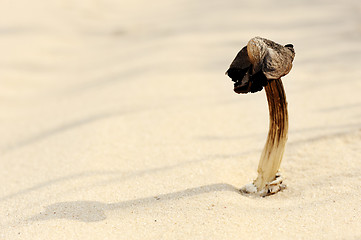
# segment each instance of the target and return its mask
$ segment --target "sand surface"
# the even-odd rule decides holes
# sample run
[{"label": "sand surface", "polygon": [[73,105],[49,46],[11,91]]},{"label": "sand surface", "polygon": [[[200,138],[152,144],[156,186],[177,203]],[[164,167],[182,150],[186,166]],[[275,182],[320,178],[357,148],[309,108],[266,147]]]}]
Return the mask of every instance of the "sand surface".
[{"label": "sand surface", "polygon": [[[0,183],[0,239],[285,239],[361,239],[361,2],[357,0],[333,1],[246,1],[135,0],[131,1],[95,0],[8,1],[3,0],[0,9]],[[256,169],[268,131],[268,110],[264,91],[254,94],[238,95],[233,92],[233,84],[224,73],[239,50],[254,36],[262,36],[283,44],[292,43],[297,51],[293,70],[283,79],[289,103],[290,124],[289,139],[281,166],[288,189],[267,198],[251,198],[241,195],[237,190],[257,177]]]}]

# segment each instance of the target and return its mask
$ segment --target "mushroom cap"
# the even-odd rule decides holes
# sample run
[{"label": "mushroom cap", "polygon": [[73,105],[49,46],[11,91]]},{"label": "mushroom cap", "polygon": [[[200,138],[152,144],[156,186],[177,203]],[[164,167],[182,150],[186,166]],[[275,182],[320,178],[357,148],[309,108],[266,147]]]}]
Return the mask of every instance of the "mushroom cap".
[{"label": "mushroom cap", "polygon": [[255,37],[248,42],[247,46],[243,47],[231,64],[226,73],[235,83],[234,87],[234,91],[238,93],[244,93],[261,91],[268,83],[270,81],[274,79],[278,79],[290,72],[295,54],[292,43],[284,46],[267,39],[259,37]]}]

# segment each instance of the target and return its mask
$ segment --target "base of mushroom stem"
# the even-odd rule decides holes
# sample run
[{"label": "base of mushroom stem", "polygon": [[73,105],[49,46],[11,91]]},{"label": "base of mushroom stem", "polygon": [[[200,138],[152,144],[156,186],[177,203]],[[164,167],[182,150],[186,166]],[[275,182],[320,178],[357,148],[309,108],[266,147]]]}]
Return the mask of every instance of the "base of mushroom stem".
[{"label": "base of mushroom stem", "polygon": [[284,180],[280,173],[277,173],[275,179],[272,181],[266,184],[266,185],[263,189],[259,190],[257,188],[254,184],[255,183],[248,184],[241,188],[240,191],[242,194],[247,195],[263,197],[267,196],[272,195],[286,188],[286,186],[287,185],[283,184],[283,180]]}]

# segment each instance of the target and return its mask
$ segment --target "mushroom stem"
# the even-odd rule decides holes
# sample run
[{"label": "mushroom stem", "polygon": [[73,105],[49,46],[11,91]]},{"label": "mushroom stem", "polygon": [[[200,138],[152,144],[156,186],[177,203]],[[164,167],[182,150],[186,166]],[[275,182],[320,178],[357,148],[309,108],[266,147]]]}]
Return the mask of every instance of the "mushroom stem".
[{"label": "mushroom stem", "polygon": [[284,152],[288,131],[288,116],[286,96],[281,79],[277,79],[269,82],[265,88],[269,109],[269,130],[267,140],[264,148],[261,157],[258,167],[258,176],[254,183],[258,192],[265,191],[266,194],[271,192],[268,188],[270,183],[276,179],[276,175],[279,169]]}]

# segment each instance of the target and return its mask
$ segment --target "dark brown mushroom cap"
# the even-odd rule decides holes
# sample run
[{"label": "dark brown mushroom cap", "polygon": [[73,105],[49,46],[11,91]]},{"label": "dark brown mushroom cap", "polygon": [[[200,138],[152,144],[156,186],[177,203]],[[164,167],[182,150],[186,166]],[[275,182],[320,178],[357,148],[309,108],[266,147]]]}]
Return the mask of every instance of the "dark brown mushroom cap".
[{"label": "dark brown mushroom cap", "polygon": [[268,83],[270,81],[274,79],[278,79],[287,74],[288,74],[292,67],[292,62],[294,58],[295,54],[292,43],[283,46],[270,40],[258,37],[254,37],[248,42],[247,46],[243,47],[231,64],[226,73],[235,83],[234,86],[234,91],[238,93],[244,93],[261,91]]}]

